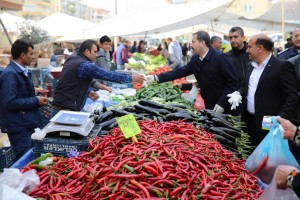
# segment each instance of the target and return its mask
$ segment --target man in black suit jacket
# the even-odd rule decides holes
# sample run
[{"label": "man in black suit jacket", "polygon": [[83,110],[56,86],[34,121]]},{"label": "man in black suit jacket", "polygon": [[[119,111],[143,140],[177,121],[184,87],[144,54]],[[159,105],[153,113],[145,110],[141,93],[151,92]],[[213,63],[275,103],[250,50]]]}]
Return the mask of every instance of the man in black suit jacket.
[{"label": "man in black suit jacket", "polygon": [[262,130],[262,120],[264,116],[277,116],[277,115],[290,120],[295,117],[298,100],[296,80],[295,73],[293,65],[287,61],[275,58],[272,54],[274,44],[270,38],[264,34],[260,34],[252,37],[249,42],[247,51],[252,62],[249,63],[245,79],[245,84],[243,90],[243,100],[245,108],[244,107],[243,120],[247,123],[246,131],[250,136],[250,140],[253,146],[257,146],[268,132]]}]

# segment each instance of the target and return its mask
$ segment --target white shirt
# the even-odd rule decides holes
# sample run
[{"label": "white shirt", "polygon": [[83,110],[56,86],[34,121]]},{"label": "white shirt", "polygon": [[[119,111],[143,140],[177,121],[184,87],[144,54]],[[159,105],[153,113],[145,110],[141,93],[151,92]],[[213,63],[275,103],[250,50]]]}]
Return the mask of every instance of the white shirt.
[{"label": "white shirt", "polygon": [[199,58],[202,62],[203,60],[209,51],[209,49],[204,55],[202,59],[199,55]]},{"label": "white shirt", "polygon": [[28,69],[22,66],[14,61],[13,62],[23,71],[24,75],[26,75],[28,78]]},{"label": "white shirt", "polygon": [[270,52],[270,54],[263,62],[259,67],[258,64],[256,62],[252,61],[251,65],[253,66],[253,70],[250,76],[249,81],[248,87],[247,102],[247,111],[252,114],[255,114],[255,95],[258,83],[263,72],[266,66],[270,59],[272,54]]}]

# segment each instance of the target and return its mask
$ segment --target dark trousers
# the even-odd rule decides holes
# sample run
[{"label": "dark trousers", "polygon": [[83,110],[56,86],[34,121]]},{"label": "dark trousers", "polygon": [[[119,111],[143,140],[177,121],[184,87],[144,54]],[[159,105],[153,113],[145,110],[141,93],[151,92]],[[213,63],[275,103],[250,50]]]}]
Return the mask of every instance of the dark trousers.
[{"label": "dark trousers", "polygon": [[261,129],[261,127],[257,127],[256,124],[255,115],[253,115],[249,113],[248,114],[247,110],[245,114],[243,114],[243,119],[246,123],[246,127],[244,128],[244,132],[248,133],[250,137],[249,139],[251,143],[251,146],[255,147],[253,149],[253,152],[255,149],[260,143],[266,135],[268,132]]},{"label": "dark trousers", "polygon": [[9,133],[7,134],[12,148],[14,152],[16,157],[15,160],[16,160],[23,156],[26,152],[32,148],[33,144],[31,137],[31,136],[34,131],[34,129],[30,129],[28,130],[24,130],[19,132]]}]

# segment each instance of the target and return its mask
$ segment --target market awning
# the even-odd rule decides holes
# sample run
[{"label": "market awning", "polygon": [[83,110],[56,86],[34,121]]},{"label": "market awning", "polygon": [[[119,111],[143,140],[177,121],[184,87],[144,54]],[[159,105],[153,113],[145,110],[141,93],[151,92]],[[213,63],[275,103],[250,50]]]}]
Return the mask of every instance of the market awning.
[{"label": "market awning", "polygon": [[92,22],[75,17],[66,14],[60,13],[55,13],[37,22],[37,25],[48,32],[50,36],[55,37],[56,37],[75,34],[77,33],[81,33],[85,29],[89,27],[95,25]]},{"label": "market awning", "polygon": [[154,10],[150,10],[139,12],[134,12],[110,18],[99,23],[84,30],[82,34],[75,34],[58,39],[58,41],[75,41],[87,39],[98,39],[103,35],[114,36],[137,35],[144,34],[147,30],[147,34],[153,34],[176,30],[207,22],[209,22],[223,14],[232,1],[233,0],[213,0],[211,1],[203,2],[199,3],[161,6]]},{"label": "market awning", "polygon": [[[24,18],[9,14],[10,13],[3,12],[5,13],[0,14],[0,17],[8,32],[18,32],[19,30],[20,24],[26,20]],[[1,25],[0,28],[1,29],[2,29]]]}]

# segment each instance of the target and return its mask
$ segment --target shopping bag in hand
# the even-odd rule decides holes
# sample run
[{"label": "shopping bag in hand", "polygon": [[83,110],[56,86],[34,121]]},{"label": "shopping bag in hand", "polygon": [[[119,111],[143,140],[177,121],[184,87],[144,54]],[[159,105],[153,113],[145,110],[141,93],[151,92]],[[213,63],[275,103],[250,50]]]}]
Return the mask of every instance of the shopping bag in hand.
[{"label": "shopping bag in hand", "polygon": [[277,189],[277,186],[275,176],[274,176],[272,181],[270,185],[268,187],[263,193],[260,197],[259,200],[293,200],[297,200],[299,199],[295,193],[292,189],[288,188],[285,190]]},{"label": "shopping bag in hand", "polygon": [[269,184],[270,183],[275,172],[277,166],[282,165],[289,165],[297,167],[300,166],[292,154],[289,149],[288,142],[286,139],[284,139],[279,127],[280,126],[277,121],[273,115],[272,120],[272,125],[270,130],[261,143],[257,147],[247,160],[245,164],[246,169],[247,169],[254,175],[261,179],[265,183]]},{"label": "shopping bag in hand", "polygon": [[206,109],[204,100],[201,95],[200,91],[198,94],[195,102],[194,105],[195,110],[199,112],[200,111]]}]

